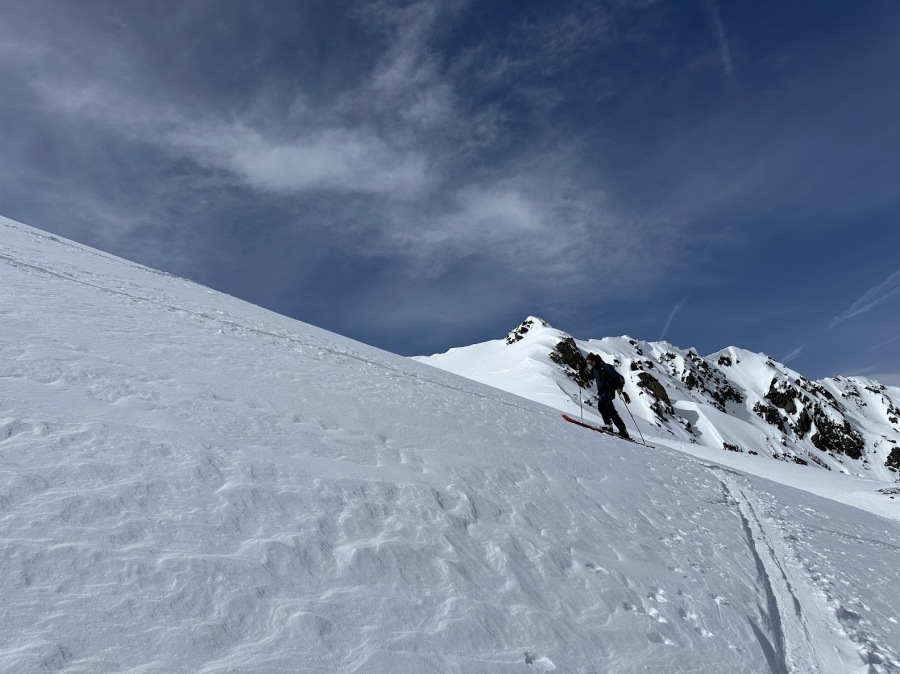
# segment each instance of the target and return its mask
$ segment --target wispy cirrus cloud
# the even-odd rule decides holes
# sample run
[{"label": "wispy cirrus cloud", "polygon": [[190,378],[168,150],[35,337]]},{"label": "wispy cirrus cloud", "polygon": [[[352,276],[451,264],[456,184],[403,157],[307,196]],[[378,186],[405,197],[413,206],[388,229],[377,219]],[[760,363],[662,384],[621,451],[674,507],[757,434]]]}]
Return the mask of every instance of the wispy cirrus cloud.
[{"label": "wispy cirrus cloud", "polygon": [[387,228],[385,243],[390,250],[406,250],[417,260],[416,273],[430,276],[442,273],[448,263],[461,257],[493,259],[494,271],[506,275],[511,271],[547,285],[555,285],[557,277],[580,278],[590,267],[592,247],[585,244],[590,240],[588,233],[595,222],[585,216],[580,204],[574,206],[554,193],[560,182],[543,183],[535,177],[520,176],[495,183],[461,187],[442,196],[442,204],[437,209],[427,204],[399,205],[392,210],[394,226]]},{"label": "wispy cirrus cloud", "polygon": [[[64,117],[85,120],[100,128],[190,161],[220,176],[220,180],[282,198],[329,198],[331,212],[345,211],[321,223],[333,235],[365,230],[375,234],[357,254],[390,257],[411,265],[410,272],[437,275],[453,263],[474,256],[495,258],[497,268],[535,278],[560,272],[575,276],[592,272],[587,250],[606,232],[608,244],[624,239],[611,227],[615,219],[596,184],[587,192],[577,182],[575,143],[517,149],[511,163],[496,153],[486,158],[504,120],[489,103],[486,109],[461,102],[460,88],[467,86],[465,74],[446,65],[431,43],[461,3],[417,2],[400,9],[380,2],[359,9],[360,16],[385,35],[384,46],[368,73],[337,94],[326,107],[299,94],[288,115],[279,117],[266,107],[271,94],[263,85],[244,108],[222,111],[163,96],[148,98],[144,92],[153,90],[154,75],[131,56],[117,59],[116,77],[56,77],[50,65],[61,56],[53,53],[42,63],[34,62],[32,85],[48,109]],[[538,31],[552,62],[561,63],[589,44],[591,34],[604,28],[600,18],[584,23],[562,16]],[[593,272],[636,282],[647,274],[630,273],[629,269],[604,268]],[[365,210],[345,208],[341,203],[356,197],[367,199]],[[627,244],[608,256],[611,265],[631,251]]]},{"label": "wispy cirrus cloud", "polygon": [[[447,125],[465,125],[454,105],[451,86],[441,77],[427,40],[448,2],[418,2],[398,11],[376,2],[360,11],[372,22],[377,16],[391,36],[366,77],[355,79],[326,104],[306,105],[307,97],[296,83],[295,103],[286,115],[267,108],[266,101],[281,96],[285,82],[263,78],[241,107],[217,108],[209,102],[157,89],[160,73],[146,60],[138,59],[136,45],[121,37],[117,40],[96,39],[96,28],[71,17],[65,25],[67,37],[35,50],[28,41],[0,35],[9,68],[20,72],[50,112],[93,122],[99,130],[112,131],[186,157],[210,168],[227,171],[252,188],[284,194],[324,190],[405,197],[426,188],[439,157],[437,144],[424,142],[417,134]],[[78,59],[70,58],[73,45],[83,43]],[[92,67],[77,68],[78,60]]]},{"label": "wispy cirrus cloud", "polygon": [[880,284],[870,289],[858,299],[845,311],[832,319],[829,328],[833,328],[843,322],[872,310],[876,307],[900,295],[900,269],[891,275]]},{"label": "wispy cirrus cloud", "polygon": [[348,193],[381,194],[404,197],[427,190],[431,162],[423,148],[364,123],[353,125],[331,125],[313,121],[294,120],[295,131],[288,131],[279,124],[263,126],[251,119],[233,115],[228,120],[210,111],[199,113],[148,100],[100,83],[66,84],[43,80],[34,86],[47,103],[63,113],[88,119],[109,129],[186,157],[207,168],[226,171],[251,188],[282,194],[295,194],[318,190]]},{"label": "wispy cirrus cloud", "polygon": [[225,169],[253,188],[276,193],[293,194],[322,190],[344,193],[380,194],[400,198],[423,194],[430,184],[430,163],[427,154],[416,148],[394,143],[372,130],[364,127],[352,128],[324,128],[287,140],[278,140],[243,124],[225,124],[213,121],[203,125],[188,124],[166,135],[164,139],[173,150],[186,153],[199,163],[218,169]]},{"label": "wispy cirrus cloud", "polygon": [[[525,4],[512,13],[502,3],[465,0],[348,0],[331,3],[111,3],[69,4],[35,0],[2,5],[0,36],[0,148],[7,159],[0,175],[4,194],[34,205],[33,175],[56,177],[36,225],[56,220],[73,232],[93,232],[86,242],[147,256],[166,246],[189,268],[199,251],[212,250],[220,278],[236,277],[233,260],[253,258],[242,278],[258,277],[256,302],[278,284],[282,297],[320,296],[311,279],[331,273],[325,313],[365,285],[372,316],[406,314],[410,325],[434,320],[428,307],[444,305],[450,317],[474,306],[483,324],[518,297],[529,314],[548,308],[581,319],[586,297],[603,312],[641,297],[642,311],[621,311],[622,329],[637,334],[668,334],[686,304],[665,298],[700,295],[701,306],[721,306],[721,315],[692,315],[692,329],[714,342],[737,323],[768,328],[764,316],[748,316],[743,301],[756,292],[755,309],[782,301],[774,280],[751,264],[770,251],[774,233],[782,240],[833,226],[862,207],[874,212],[897,200],[885,170],[858,171],[890,156],[896,125],[885,123],[897,94],[857,74],[889,61],[896,48],[821,54],[817,35],[786,48],[767,41],[764,29],[739,22],[720,0],[704,0],[674,14],[658,0],[608,0]],[[889,283],[835,318],[835,325],[878,305],[893,293]],[[787,19],[784,31],[802,29],[803,11],[760,13]],[[795,332],[767,349],[785,352],[806,339]],[[720,87],[718,74],[735,83],[741,62],[749,74],[740,87]],[[854,105],[833,105],[836,89],[851,91]],[[710,36],[699,49],[696,35]]]}]

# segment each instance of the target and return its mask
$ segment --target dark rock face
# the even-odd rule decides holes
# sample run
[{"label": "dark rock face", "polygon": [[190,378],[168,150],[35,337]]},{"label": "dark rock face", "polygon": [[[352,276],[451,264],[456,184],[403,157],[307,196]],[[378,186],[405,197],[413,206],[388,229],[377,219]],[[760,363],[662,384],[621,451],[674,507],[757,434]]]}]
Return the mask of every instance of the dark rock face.
[{"label": "dark rock face", "polygon": [[693,390],[699,388],[700,384],[693,372],[688,371],[684,373],[682,380],[687,387],[689,389]]},{"label": "dark rock face", "polygon": [[651,407],[659,418],[663,418],[667,415],[674,416],[674,409],[664,386],[656,379],[651,375],[645,372],[639,372],[637,386],[647,391],[654,398],[654,402]]},{"label": "dark rock face", "polygon": [[794,432],[798,439],[802,439],[806,434],[810,432],[812,428],[812,419],[805,407],[798,417],[796,422],[793,426]]},{"label": "dark rock face", "polygon": [[773,454],[773,458],[784,461],[789,462],[793,462],[799,465],[808,465],[808,462],[805,460],[788,453],[781,454],[775,453],[777,454]]},{"label": "dark rock face", "polygon": [[839,409],[841,406],[839,402],[830,391],[820,384],[811,381],[804,377],[801,377],[795,382],[800,388],[810,392],[812,394],[827,398],[833,405]]},{"label": "dark rock face", "polygon": [[591,388],[592,382],[587,373],[587,365],[585,357],[582,355],[573,338],[567,337],[561,340],[550,354],[550,358],[553,362],[562,367],[567,377],[579,384],[583,388]]},{"label": "dark rock face", "polygon": [[776,407],[758,402],[756,402],[753,408],[754,413],[771,425],[777,428],[783,433],[785,432],[784,419]]},{"label": "dark rock face", "polygon": [[799,394],[793,387],[788,386],[786,390],[778,390],[778,379],[773,379],[770,385],[769,390],[765,397],[769,401],[778,408],[782,409],[789,414],[793,414],[798,410],[795,401]]},{"label": "dark rock face", "polygon": [[817,405],[814,410],[813,419],[817,432],[811,436],[811,440],[814,446],[823,451],[841,453],[853,459],[861,459],[864,447],[864,441],[860,433],[853,429],[845,419],[842,425],[834,421]]},{"label": "dark rock face", "polygon": [[713,398],[718,404],[719,409],[724,411],[726,401],[731,401],[739,404],[744,401],[744,396],[735,388],[726,382],[721,382],[711,394]]},{"label": "dark rock face", "polygon": [[895,472],[900,472],[900,447],[895,446],[892,450],[885,463],[886,467]]},{"label": "dark rock face", "polygon": [[[757,405],[753,410],[768,422],[783,429],[789,426],[797,439],[801,439],[815,429],[810,441],[819,450],[833,454],[842,454],[853,459],[862,459],[865,448],[865,442],[860,432],[853,428],[845,417],[847,409],[831,392],[822,385],[801,377],[793,382],[772,380],[765,398],[771,405]],[[854,400],[858,408],[866,404],[860,398],[858,390],[854,387],[849,387],[842,397]],[[782,424],[775,423],[776,416],[782,417]],[[827,413],[825,409],[830,409],[832,414]],[[795,419],[792,423],[790,417]]]},{"label": "dark rock face", "polygon": [[728,356],[722,355],[718,360],[718,366],[728,367],[732,366],[732,359]]},{"label": "dark rock face", "polygon": [[726,412],[726,402],[731,401],[739,404],[744,401],[744,396],[732,385],[724,374],[704,360],[695,351],[691,350],[687,353],[684,370],[681,375],[681,380],[688,389],[696,391],[711,400],[720,411]]},{"label": "dark rock face", "polygon": [[895,426],[900,425],[900,410],[892,404],[889,404],[887,410],[888,418],[889,422]]},{"label": "dark rock face", "polygon": [[535,320],[526,319],[522,324],[508,334],[506,338],[506,343],[509,345],[513,344],[521,340],[535,324]]},{"label": "dark rock face", "polygon": [[841,394],[843,398],[848,398],[854,401],[857,407],[865,407],[866,403],[862,401],[862,397],[858,389],[855,386],[849,385],[848,386],[845,391]]}]

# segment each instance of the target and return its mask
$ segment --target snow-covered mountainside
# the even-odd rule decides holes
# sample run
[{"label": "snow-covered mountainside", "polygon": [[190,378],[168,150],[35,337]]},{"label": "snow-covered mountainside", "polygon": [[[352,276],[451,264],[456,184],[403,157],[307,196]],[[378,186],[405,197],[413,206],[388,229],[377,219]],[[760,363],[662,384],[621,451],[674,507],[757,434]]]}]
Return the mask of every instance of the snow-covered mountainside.
[{"label": "snow-covered mountainside", "polygon": [[815,467],[885,480],[900,480],[900,389],[859,377],[840,377],[814,382],[763,355],[732,347],[703,358],[694,349],[681,350],[665,342],[643,342],[625,337],[579,340],[531,316],[505,338],[416,359],[568,412],[579,411],[597,419],[595,387],[583,388],[589,384],[581,373],[587,353],[594,352],[613,364],[626,379],[626,392],[631,403],[620,411],[627,424],[643,433],[756,456],[763,456]]},{"label": "snow-covered mountainside", "polygon": [[[784,463],[774,482],[737,469],[756,458],[727,452],[732,467],[664,444],[649,449],[566,424],[555,409],[260,309],[179,279],[0,218],[0,671],[7,672],[542,672],[900,672],[900,513],[885,484]],[[520,363],[522,373],[549,366],[544,356]]]}]

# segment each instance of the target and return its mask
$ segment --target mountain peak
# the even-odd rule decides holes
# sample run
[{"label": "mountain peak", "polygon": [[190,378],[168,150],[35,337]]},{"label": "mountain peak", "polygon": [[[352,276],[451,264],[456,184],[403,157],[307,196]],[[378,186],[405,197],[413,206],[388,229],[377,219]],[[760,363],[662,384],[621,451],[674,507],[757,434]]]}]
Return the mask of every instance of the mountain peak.
[{"label": "mountain peak", "polygon": [[451,358],[445,354],[420,359],[427,363],[569,412],[575,408],[595,416],[593,384],[584,373],[585,356],[593,351],[615,366],[625,378],[633,430],[697,445],[780,460],[845,473],[895,481],[900,473],[900,400],[894,390],[864,380],[842,377],[813,382],[767,355],[731,346],[703,358],[695,348],[681,349],[667,342],[640,342],[626,336],[578,340],[531,315],[507,335],[504,344],[525,347],[503,354],[488,343],[453,349]]},{"label": "mountain peak", "polygon": [[530,333],[532,333],[534,328],[554,329],[546,321],[534,316],[528,316],[521,324],[509,332],[506,338],[506,343],[511,345],[522,340]]}]

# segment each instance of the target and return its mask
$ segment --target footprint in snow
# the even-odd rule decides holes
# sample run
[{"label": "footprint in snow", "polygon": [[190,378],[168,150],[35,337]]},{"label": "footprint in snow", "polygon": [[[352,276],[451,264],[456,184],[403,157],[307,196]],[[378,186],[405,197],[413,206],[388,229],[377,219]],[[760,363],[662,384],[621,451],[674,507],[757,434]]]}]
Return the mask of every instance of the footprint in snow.
[{"label": "footprint in snow", "polygon": [[668,623],[667,619],[660,615],[659,611],[651,606],[647,611],[647,615],[653,619],[660,623]]},{"label": "footprint in snow", "polygon": [[609,572],[604,568],[594,563],[588,562],[583,566],[589,570],[595,573],[601,574],[608,574]]},{"label": "footprint in snow", "polygon": [[531,652],[525,652],[525,663],[532,668],[541,671],[554,671],[556,668],[553,662],[548,658],[543,656],[539,656]]},{"label": "footprint in snow", "polygon": [[648,640],[654,643],[664,645],[675,645],[675,642],[656,631],[654,631],[647,634]]},{"label": "footprint in snow", "polygon": [[665,603],[669,601],[666,596],[665,590],[657,588],[650,592],[647,596],[647,598],[661,603]]}]

